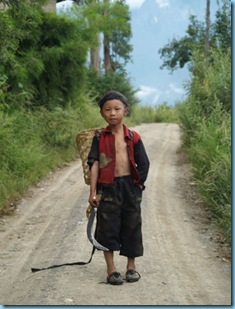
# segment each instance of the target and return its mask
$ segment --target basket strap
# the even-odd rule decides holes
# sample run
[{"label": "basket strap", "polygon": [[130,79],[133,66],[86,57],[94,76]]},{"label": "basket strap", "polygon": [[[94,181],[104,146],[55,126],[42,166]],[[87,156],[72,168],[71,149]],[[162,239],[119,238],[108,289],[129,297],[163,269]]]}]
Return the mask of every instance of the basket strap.
[{"label": "basket strap", "polygon": [[31,271],[34,273],[40,271],[49,269],[56,268],[64,266],[69,266],[80,265],[84,265],[89,264],[92,260],[93,254],[94,256],[95,250],[96,249],[93,245],[92,252],[90,258],[87,262],[78,262],[66,263],[62,264],[54,265],[44,268],[31,268]]}]

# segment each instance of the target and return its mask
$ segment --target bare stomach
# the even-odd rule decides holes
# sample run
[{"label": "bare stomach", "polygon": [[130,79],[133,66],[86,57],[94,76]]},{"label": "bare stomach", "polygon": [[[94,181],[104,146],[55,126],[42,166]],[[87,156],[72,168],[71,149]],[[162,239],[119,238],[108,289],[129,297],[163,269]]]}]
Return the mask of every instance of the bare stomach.
[{"label": "bare stomach", "polygon": [[127,176],[131,175],[130,171],[128,174],[127,172],[125,173],[126,172],[118,173],[115,172],[115,177]]},{"label": "bare stomach", "polygon": [[123,163],[121,164],[116,164],[115,173],[115,177],[126,176],[131,174],[131,170],[129,164],[123,164],[125,162],[121,162]]}]

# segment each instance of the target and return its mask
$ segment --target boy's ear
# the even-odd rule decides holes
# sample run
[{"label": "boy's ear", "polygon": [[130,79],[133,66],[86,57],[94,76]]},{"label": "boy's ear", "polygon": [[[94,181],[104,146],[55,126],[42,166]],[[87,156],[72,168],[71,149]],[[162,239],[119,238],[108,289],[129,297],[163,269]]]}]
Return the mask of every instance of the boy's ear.
[{"label": "boy's ear", "polygon": [[126,116],[128,114],[129,110],[127,107],[126,107],[124,111],[124,115]]}]

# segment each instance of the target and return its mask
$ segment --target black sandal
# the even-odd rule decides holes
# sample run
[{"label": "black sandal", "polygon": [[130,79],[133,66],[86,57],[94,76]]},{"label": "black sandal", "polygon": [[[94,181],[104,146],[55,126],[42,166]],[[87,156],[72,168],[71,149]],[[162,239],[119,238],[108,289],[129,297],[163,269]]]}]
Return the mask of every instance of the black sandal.
[{"label": "black sandal", "polygon": [[128,271],[127,269],[126,276],[126,281],[129,282],[135,282],[139,281],[139,280],[141,277],[139,273],[135,270],[133,269],[129,269]]},{"label": "black sandal", "polygon": [[120,273],[118,272],[114,272],[110,274],[107,278],[107,283],[108,283],[112,285],[119,285],[123,284],[123,280]]}]

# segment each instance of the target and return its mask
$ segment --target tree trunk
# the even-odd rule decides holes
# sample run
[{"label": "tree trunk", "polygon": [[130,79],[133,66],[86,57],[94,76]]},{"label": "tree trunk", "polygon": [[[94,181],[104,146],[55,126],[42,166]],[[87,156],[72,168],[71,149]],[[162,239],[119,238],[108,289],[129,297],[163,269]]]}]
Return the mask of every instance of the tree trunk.
[{"label": "tree trunk", "polygon": [[99,33],[97,33],[97,39],[96,37],[97,43],[96,47],[92,48],[91,47],[90,54],[90,68],[94,70],[99,77],[100,75],[100,62],[101,64],[100,55],[100,42]]},{"label": "tree trunk", "polygon": [[108,36],[105,33],[104,35],[103,45],[104,51],[104,63],[105,71],[106,73],[112,70],[112,67],[110,53],[110,44]]},{"label": "tree trunk", "polygon": [[207,0],[206,11],[206,24],[205,41],[205,56],[207,63],[209,59],[208,60],[209,54],[209,46],[210,30],[210,0]]},{"label": "tree trunk", "polygon": [[[110,43],[108,35],[105,32],[104,35],[103,43],[104,55],[104,61],[105,73],[106,73],[112,70],[111,58],[110,53]],[[108,14],[108,12],[106,8],[104,11],[104,16]],[[105,5],[107,4],[108,7],[109,0],[104,0]]]},{"label": "tree trunk", "polygon": [[45,11],[49,11],[54,12],[56,11],[56,0],[51,0],[46,3],[48,4],[45,4],[43,8],[44,8]]}]

